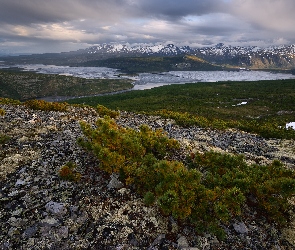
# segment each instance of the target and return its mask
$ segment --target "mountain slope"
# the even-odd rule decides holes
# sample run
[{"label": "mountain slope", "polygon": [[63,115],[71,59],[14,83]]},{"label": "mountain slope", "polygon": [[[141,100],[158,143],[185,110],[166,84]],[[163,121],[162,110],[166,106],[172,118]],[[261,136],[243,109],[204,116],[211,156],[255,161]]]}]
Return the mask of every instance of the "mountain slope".
[{"label": "mountain slope", "polygon": [[166,57],[158,56],[149,57],[122,57],[110,58],[102,60],[98,60],[90,61],[80,64],[84,66],[89,66],[117,68],[126,73],[152,72],[159,72],[177,70],[222,70],[222,66],[214,65],[202,59],[195,56],[164,56]]},{"label": "mountain slope", "polygon": [[[244,67],[254,69],[290,69],[295,68],[295,44],[287,46],[273,46],[266,48],[260,48],[256,46],[240,47],[242,46],[227,46],[221,43],[215,46],[199,48],[192,48],[188,46],[181,46],[179,47],[172,44],[164,45],[159,44],[157,45],[141,44],[133,45],[116,43],[118,44],[103,44],[76,51],[60,53],[54,53],[30,55],[14,57],[5,57],[1,59],[8,63],[14,64],[25,63],[37,63],[63,65],[82,65],[87,62],[93,61],[106,60],[105,65],[101,62],[97,64],[104,66],[106,66],[111,62],[105,59],[128,57],[169,57],[189,55],[194,55],[212,64],[227,65],[234,67]],[[200,70],[194,67],[190,70]]]}]

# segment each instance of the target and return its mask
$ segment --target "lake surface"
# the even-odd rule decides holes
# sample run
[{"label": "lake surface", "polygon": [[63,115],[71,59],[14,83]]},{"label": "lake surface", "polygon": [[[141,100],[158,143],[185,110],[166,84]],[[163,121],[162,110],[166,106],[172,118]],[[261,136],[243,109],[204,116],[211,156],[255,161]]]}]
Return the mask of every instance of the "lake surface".
[{"label": "lake surface", "polygon": [[[267,71],[248,71],[244,70],[236,71],[174,71],[158,73],[141,73],[134,77],[121,74],[120,70],[103,67],[75,67],[51,65],[35,64],[30,64],[26,65],[14,65],[13,67],[21,68],[26,71],[34,71],[38,73],[49,74],[55,74],[72,76],[93,79],[97,78],[104,79],[115,79],[126,78],[134,80],[134,90],[141,90],[148,89],[165,85],[189,83],[204,82],[233,81],[250,81],[267,80],[290,79],[295,79],[295,75],[290,74],[266,72]],[[8,66],[2,65],[2,68],[13,66]]]}]

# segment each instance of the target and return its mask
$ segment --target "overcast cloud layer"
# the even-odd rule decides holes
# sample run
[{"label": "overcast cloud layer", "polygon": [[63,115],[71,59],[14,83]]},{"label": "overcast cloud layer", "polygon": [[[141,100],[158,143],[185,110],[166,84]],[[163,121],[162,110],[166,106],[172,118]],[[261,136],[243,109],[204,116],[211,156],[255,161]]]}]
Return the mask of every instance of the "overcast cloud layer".
[{"label": "overcast cloud layer", "polygon": [[263,47],[268,45],[291,44],[295,43],[295,0],[289,0],[146,0],[0,0],[0,53],[35,53],[68,51],[88,47],[96,44],[113,42],[144,43],[173,43],[177,45],[189,45],[193,47],[211,46],[221,42],[230,45],[240,45],[244,46],[255,45]]}]

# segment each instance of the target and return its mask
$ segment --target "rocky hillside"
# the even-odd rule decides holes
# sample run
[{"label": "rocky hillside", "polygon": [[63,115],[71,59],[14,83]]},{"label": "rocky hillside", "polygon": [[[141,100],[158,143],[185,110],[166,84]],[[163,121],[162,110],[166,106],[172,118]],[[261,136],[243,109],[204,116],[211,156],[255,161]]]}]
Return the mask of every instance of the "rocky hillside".
[{"label": "rocky hillside", "polygon": [[[142,199],[128,186],[124,186],[115,175],[110,176],[96,168],[99,163],[92,155],[82,150],[76,143],[77,138],[82,136],[79,121],[84,120],[93,125],[98,116],[93,108],[69,107],[68,111],[60,112],[32,110],[22,105],[1,105],[0,107],[6,114],[0,117],[0,205],[0,249],[189,249],[252,249],[295,249],[295,222],[293,218],[285,228],[280,228],[269,222],[252,208],[245,205],[243,216],[235,218],[225,225],[226,238],[223,242],[209,234],[198,235],[188,223],[177,221],[171,217],[162,215],[156,206],[145,206]],[[295,158],[294,152],[295,142],[286,140],[267,140],[261,137],[235,130],[219,131],[195,127],[183,128],[178,126],[171,120],[165,120],[161,118],[122,112],[116,122],[122,126],[135,128],[144,123],[154,128],[163,128],[168,132],[169,136],[178,140],[183,146],[176,157],[183,158],[185,154],[192,150],[204,152],[210,150],[232,153],[244,153],[246,161],[266,164],[275,159],[279,159],[288,167],[294,168]],[[69,162],[75,163],[81,176],[80,182],[64,181],[59,176],[59,170]]]},{"label": "rocky hillside", "polygon": [[209,61],[214,61],[219,64],[225,64],[234,65],[242,67],[252,68],[257,69],[270,69],[279,68],[283,69],[294,68],[295,64],[295,45],[285,46],[273,46],[265,48],[261,48],[254,46],[247,47],[233,46],[226,46],[223,44],[218,44],[218,45],[211,47],[202,48],[195,52],[198,55],[204,58]]}]

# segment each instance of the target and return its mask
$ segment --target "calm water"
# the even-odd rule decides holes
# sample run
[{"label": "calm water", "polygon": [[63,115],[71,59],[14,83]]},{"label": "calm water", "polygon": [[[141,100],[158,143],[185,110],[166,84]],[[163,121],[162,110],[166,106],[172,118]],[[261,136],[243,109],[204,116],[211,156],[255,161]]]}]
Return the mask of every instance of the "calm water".
[{"label": "calm water", "polygon": [[173,71],[154,74],[155,73],[141,73],[135,77],[120,75],[120,70],[103,67],[77,67],[61,66],[37,64],[33,64],[29,65],[15,65],[14,67],[22,68],[27,71],[34,71],[38,73],[49,74],[58,74],[92,79],[96,78],[105,79],[115,79],[126,78],[134,80],[134,90],[142,90],[172,84],[177,84],[199,82],[235,81],[249,81],[266,80],[289,79],[295,79],[295,75],[280,73],[274,73],[262,71],[185,71]]}]

